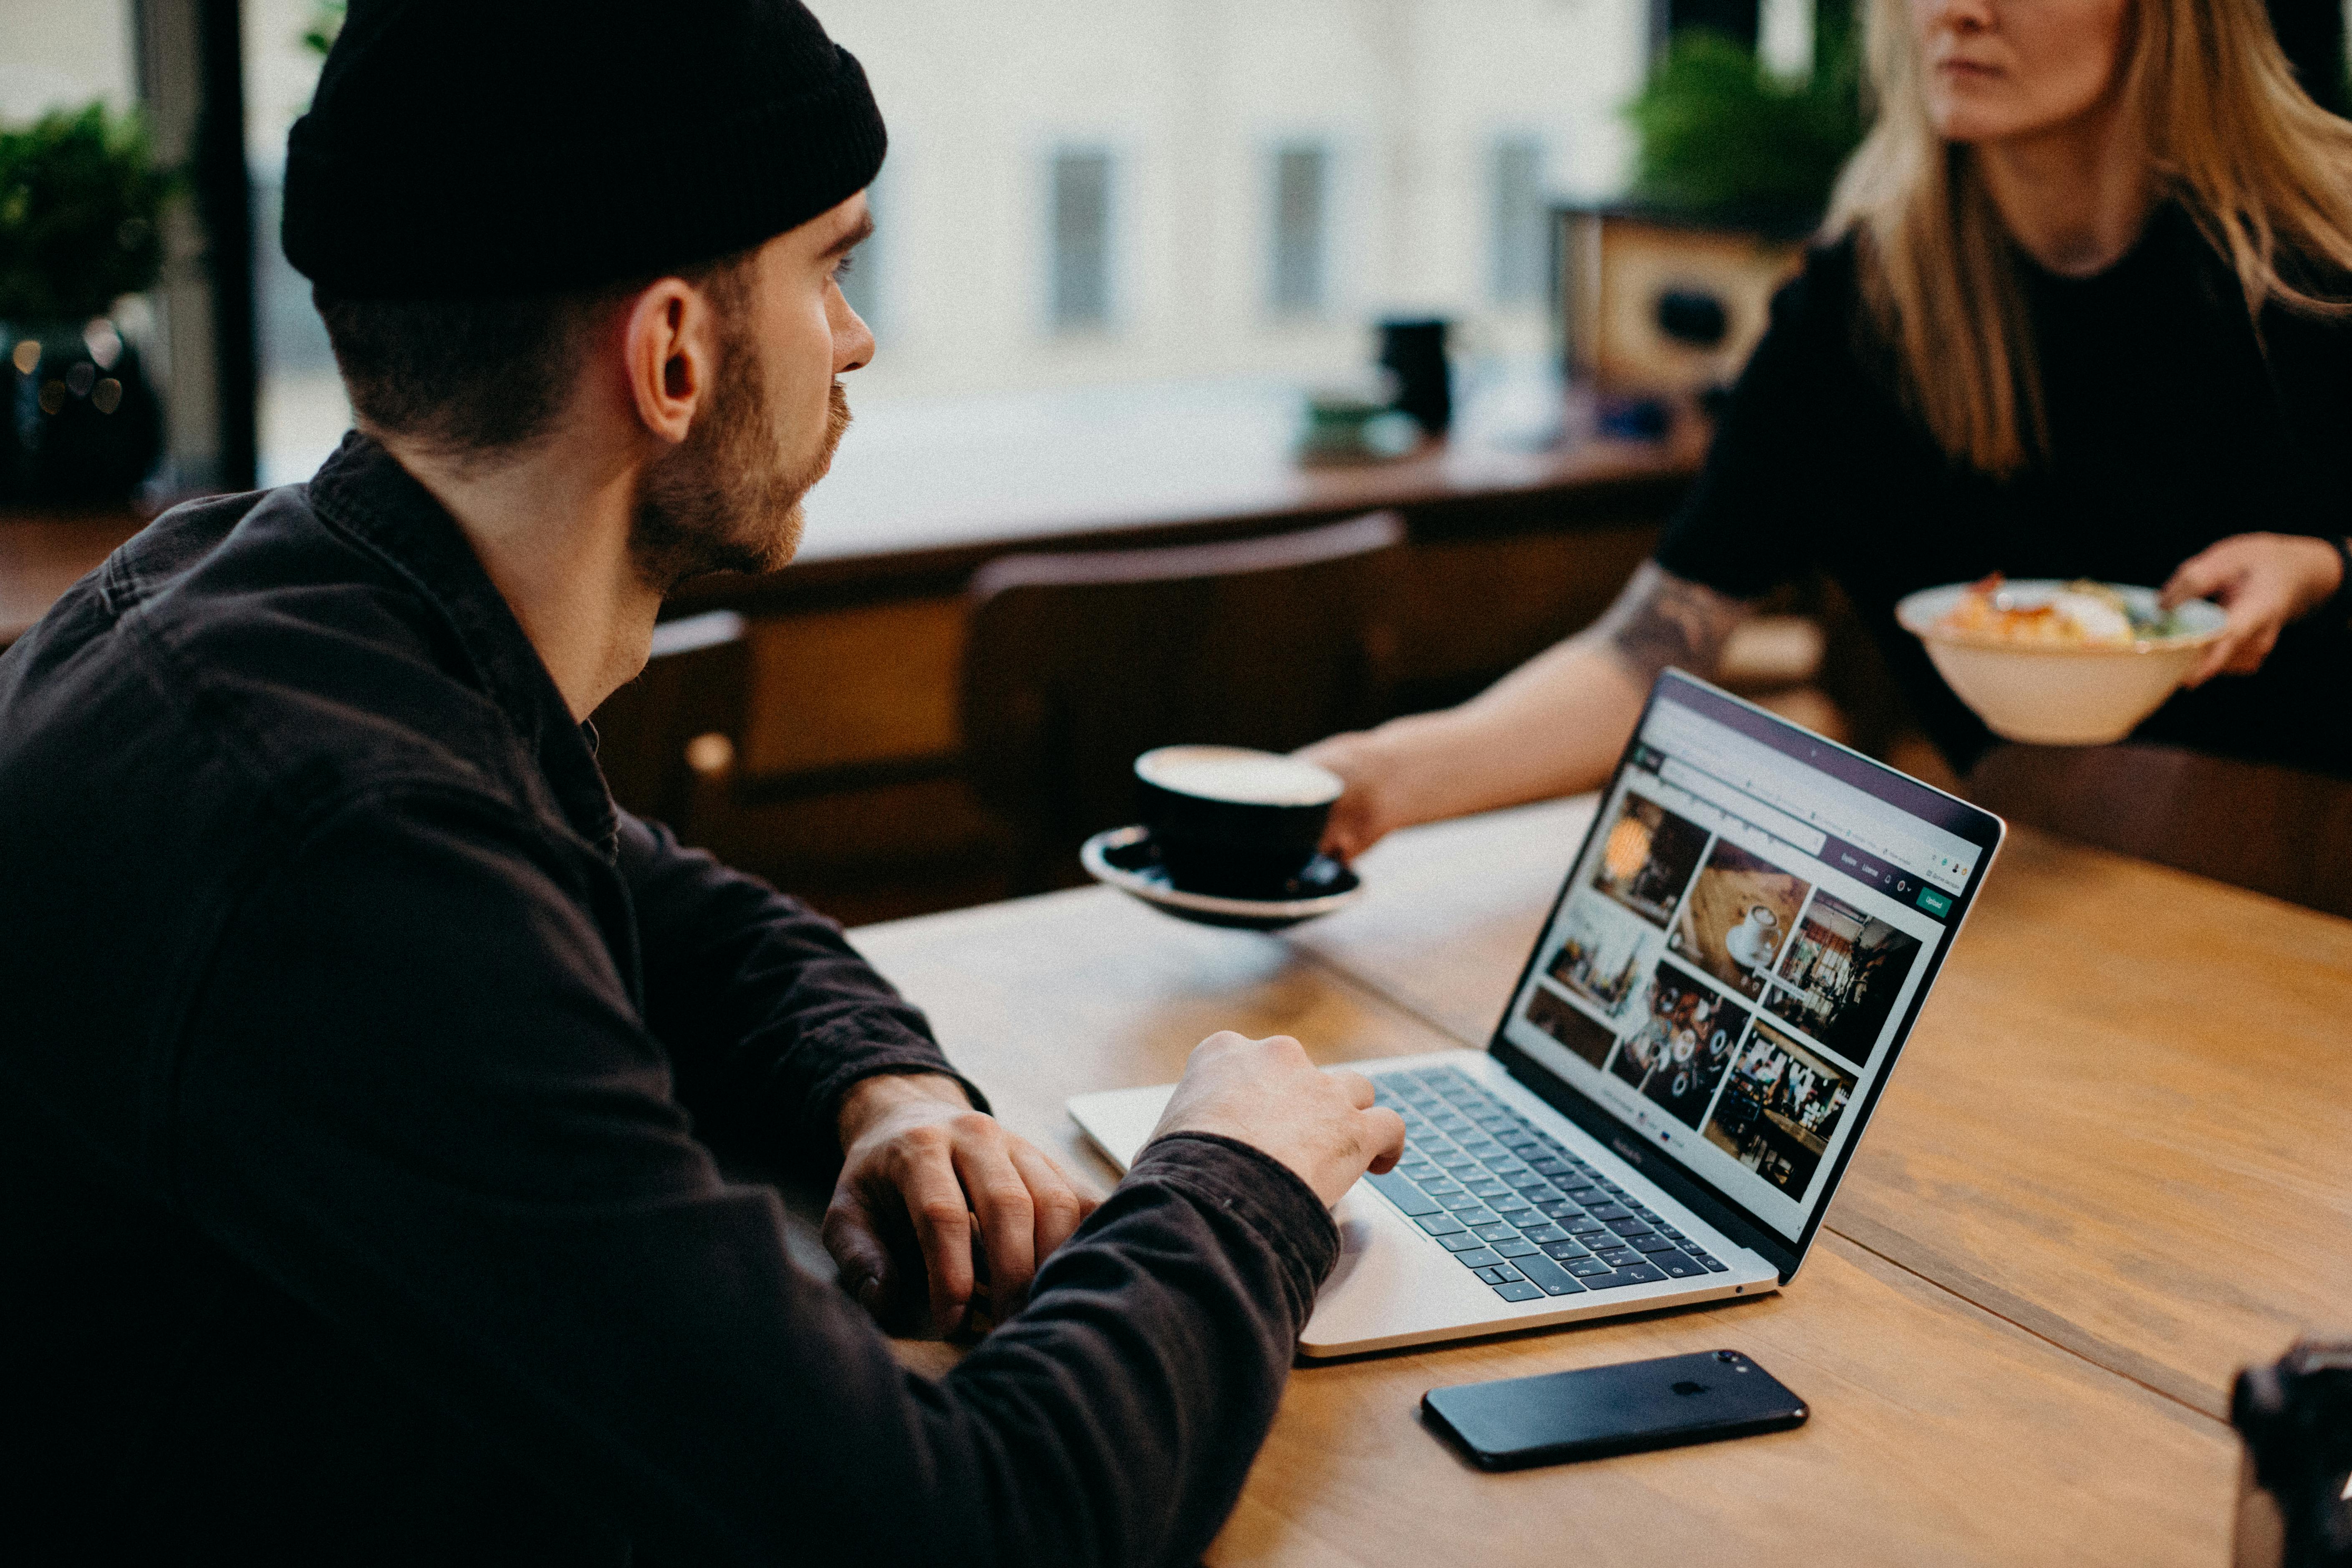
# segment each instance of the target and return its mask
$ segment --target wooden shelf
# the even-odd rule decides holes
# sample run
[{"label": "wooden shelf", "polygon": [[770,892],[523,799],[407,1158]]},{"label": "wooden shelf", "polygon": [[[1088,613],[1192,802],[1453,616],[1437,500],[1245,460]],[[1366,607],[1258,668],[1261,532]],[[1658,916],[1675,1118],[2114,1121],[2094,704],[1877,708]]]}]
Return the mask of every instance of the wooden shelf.
[{"label": "wooden shelf", "polygon": [[[845,442],[832,476],[810,497],[808,527],[799,559],[784,571],[759,577],[719,575],[688,584],[671,603],[676,616],[724,606],[762,616],[959,594],[978,566],[1010,551],[1141,546],[1248,537],[1387,508],[1404,512],[1416,542],[1488,539],[1662,518],[1698,469],[1706,432],[1687,419],[1663,443],[1578,439],[1539,449],[1468,435],[1394,461],[1344,467],[1302,467],[1289,453],[1288,395],[1261,387],[1205,385],[1014,394],[877,410]],[[22,634],[64,591],[144,524],[127,509],[102,513],[0,512],[0,647]]]}]

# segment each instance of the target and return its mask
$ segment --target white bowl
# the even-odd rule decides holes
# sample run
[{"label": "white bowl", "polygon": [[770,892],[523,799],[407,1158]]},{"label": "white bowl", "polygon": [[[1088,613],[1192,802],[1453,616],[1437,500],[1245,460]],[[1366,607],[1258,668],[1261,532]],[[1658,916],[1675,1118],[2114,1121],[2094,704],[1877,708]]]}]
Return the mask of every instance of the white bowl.
[{"label": "white bowl", "polygon": [[[1952,689],[1996,734],[2015,742],[2057,745],[2105,744],[2122,740],[2168,698],[2221,634],[2226,616],[2221,607],[2201,599],[2186,602],[2175,611],[2183,634],[2126,645],[2060,647],[2021,645],[1948,631],[1940,625],[1972,584],[1954,584],[1913,593],[1896,605],[1896,620],[1924,642],[1930,658]],[[2069,585],[2057,580],[2011,579],[2003,591],[2030,605]],[[2157,589],[2114,584],[2137,612],[2156,613]]]}]

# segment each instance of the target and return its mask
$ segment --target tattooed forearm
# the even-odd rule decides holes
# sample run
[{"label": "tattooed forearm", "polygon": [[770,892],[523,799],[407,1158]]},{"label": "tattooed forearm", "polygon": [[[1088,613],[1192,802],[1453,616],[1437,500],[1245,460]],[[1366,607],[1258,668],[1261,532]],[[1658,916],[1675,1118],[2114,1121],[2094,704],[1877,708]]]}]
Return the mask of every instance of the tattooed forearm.
[{"label": "tattooed forearm", "polygon": [[1645,686],[1668,666],[1675,666],[1703,678],[1713,677],[1729,634],[1748,612],[1745,603],[1665,571],[1654,562],[1645,562],[1591,634],[1607,647]]}]

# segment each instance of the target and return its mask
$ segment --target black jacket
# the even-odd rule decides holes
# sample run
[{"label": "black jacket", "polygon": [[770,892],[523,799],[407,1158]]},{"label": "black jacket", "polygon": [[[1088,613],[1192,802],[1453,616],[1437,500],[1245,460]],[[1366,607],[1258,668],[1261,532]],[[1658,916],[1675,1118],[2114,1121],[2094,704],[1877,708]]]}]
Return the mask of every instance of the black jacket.
[{"label": "black jacket", "polygon": [[845,1087],[873,1072],[948,1069],[924,1023],[821,917],[614,808],[583,733],[453,521],[378,446],[353,437],[310,485],[193,504],[164,516],[76,588],[0,662],[0,1557],[29,1562],[1113,1563],[1191,1561],[1227,1513],[1268,1423],[1315,1286],[1337,1254],[1329,1216],[1286,1169],[1221,1139],[1167,1140],[1040,1274],[1034,1304],[936,1384],[908,1373],[846,1297],[788,1264],[777,1194],[724,1179],[688,1118],[732,1120],[818,1172],[838,1164],[835,1110]]}]

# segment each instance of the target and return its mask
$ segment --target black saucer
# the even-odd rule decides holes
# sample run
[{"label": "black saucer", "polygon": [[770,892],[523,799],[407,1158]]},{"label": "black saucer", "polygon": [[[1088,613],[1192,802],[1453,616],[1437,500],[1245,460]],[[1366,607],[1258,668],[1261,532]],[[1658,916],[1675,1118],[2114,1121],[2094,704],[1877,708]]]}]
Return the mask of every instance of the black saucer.
[{"label": "black saucer", "polygon": [[1249,900],[1193,892],[1178,888],[1171,882],[1147,826],[1132,826],[1096,834],[1081,849],[1081,862],[1092,877],[1174,917],[1211,926],[1265,931],[1282,929],[1342,908],[1360,896],[1363,885],[1354,871],[1326,856],[1319,856],[1274,900]]}]

